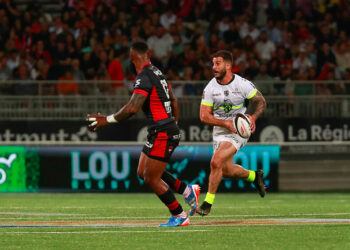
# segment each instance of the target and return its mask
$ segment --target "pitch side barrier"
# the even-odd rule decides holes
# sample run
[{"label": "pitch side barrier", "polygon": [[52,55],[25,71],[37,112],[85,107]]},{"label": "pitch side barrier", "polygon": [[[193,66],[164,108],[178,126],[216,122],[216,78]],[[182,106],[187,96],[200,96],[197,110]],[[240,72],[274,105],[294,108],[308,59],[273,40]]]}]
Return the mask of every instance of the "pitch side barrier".
[{"label": "pitch side barrier", "polygon": [[[0,146],[0,192],[40,192],[45,191],[60,192],[113,192],[117,193],[146,192],[151,191],[136,174],[139,157],[144,143],[124,142],[77,142],[54,143],[50,142],[24,143],[9,142]],[[264,180],[270,192],[282,191],[288,190],[280,180],[284,175],[283,171],[293,170],[294,163],[286,169],[285,165],[299,160],[299,166],[303,161],[305,170],[312,163],[330,157],[345,162],[349,162],[350,142],[333,142],[315,143],[311,142],[299,143],[284,142],[282,143],[249,143],[236,154],[234,162],[250,170],[263,169],[265,173]],[[171,161],[167,167],[169,171],[187,183],[197,183],[201,185],[203,190],[207,190],[210,160],[213,153],[212,145],[208,143],[184,143],[175,150]],[[219,192],[253,192],[254,190],[251,184],[241,180],[224,179],[219,188]],[[349,170],[345,164],[345,172]],[[299,179],[295,179],[296,184]]]},{"label": "pitch side barrier", "polygon": [[[41,81],[25,81],[9,80],[0,82],[0,120],[23,121],[54,120],[79,120],[89,112],[95,112],[110,113],[123,106],[128,100],[133,88],[133,82],[127,81],[98,81],[94,80],[88,81]],[[271,81],[253,81],[266,98],[268,105],[262,117],[284,117],[288,118],[297,117],[350,117],[350,81],[284,81],[275,80]],[[170,81],[173,87],[174,92],[178,99],[180,120],[190,118],[199,113],[201,94],[208,81]],[[75,93],[65,94],[57,90],[65,84],[77,84],[77,89]],[[318,95],[317,89],[334,89],[336,94],[328,95]],[[142,118],[142,114],[138,112],[132,119]],[[117,83],[121,83],[123,87],[116,88],[112,86]]]}]

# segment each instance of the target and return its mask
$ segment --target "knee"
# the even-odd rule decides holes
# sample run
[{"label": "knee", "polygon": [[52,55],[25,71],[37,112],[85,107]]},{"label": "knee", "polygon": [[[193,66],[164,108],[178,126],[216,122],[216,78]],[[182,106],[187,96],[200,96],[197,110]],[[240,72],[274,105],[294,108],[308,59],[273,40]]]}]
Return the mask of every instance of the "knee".
[{"label": "knee", "polygon": [[216,156],[214,156],[211,161],[211,164],[210,165],[212,170],[217,170],[222,168],[222,159],[220,157]]},{"label": "knee", "polygon": [[144,179],[144,175],[143,170],[142,171],[139,167],[137,170],[137,175],[142,179]]}]

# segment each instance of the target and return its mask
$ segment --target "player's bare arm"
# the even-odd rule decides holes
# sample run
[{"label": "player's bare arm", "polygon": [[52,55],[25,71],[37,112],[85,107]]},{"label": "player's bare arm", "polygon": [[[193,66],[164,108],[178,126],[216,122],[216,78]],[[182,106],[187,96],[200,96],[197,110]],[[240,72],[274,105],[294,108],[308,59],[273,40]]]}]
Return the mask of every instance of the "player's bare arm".
[{"label": "player's bare arm", "polygon": [[255,123],[258,118],[262,113],[266,107],[266,102],[262,94],[258,91],[256,95],[249,100],[252,104],[253,106],[253,110],[254,110],[252,115],[248,115],[248,118],[249,116],[251,122],[250,124],[252,132],[253,133],[254,133],[256,128]]},{"label": "player's bare arm", "polygon": [[169,84],[168,90],[169,88],[169,93],[171,104],[172,110],[172,114],[174,117],[176,122],[178,122],[178,103],[176,98],[174,94],[170,85]]},{"label": "player's bare arm", "polygon": [[237,133],[237,132],[233,125],[232,120],[223,120],[215,118],[213,114],[212,115],[213,109],[213,107],[204,105],[201,105],[200,110],[200,119],[202,122],[212,126],[220,126],[226,128],[235,133]]},{"label": "player's bare arm", "polygon": [[115,123],[117,122],[128,118],[139,111],[142,107],[143,103],[146,101],[147,97],[141,94],[135,93],[131,96],[131,97],[128,103],[121,108],[117,113],[107,116],[105,116],[100,113],[96,114],[98,115],[92,114],[88,114],[88,118],[86,120],[90,122],[92,122],[89,126],[91,129],[92,127],[95,132],[99,127],[108,125],[110,123]]}]

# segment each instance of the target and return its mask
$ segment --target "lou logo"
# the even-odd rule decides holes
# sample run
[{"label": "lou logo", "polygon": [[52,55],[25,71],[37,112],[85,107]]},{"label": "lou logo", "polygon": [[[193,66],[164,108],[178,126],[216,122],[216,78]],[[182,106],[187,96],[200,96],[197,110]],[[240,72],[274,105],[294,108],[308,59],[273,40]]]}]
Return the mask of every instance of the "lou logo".
[{"label": "lou logo", "polygon": [[[8,158],[2,157],[0,157],[0,164],[3,164],[9,168],[13,167],[12,166],[13,161],[17,158],[17,154],[14,154],[14,153],[10,155],[9,156]],[[4,169],[0,168],[0,185],[6,181],[6,171],[5,173]]]}]

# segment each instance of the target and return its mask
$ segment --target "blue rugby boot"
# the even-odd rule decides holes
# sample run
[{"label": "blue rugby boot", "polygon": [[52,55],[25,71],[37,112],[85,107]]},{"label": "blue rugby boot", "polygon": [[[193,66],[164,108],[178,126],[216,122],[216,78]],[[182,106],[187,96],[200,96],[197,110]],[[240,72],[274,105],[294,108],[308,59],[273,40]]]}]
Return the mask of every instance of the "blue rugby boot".
[{"label": "blue rugby boot", "polygon": [[161,227],[170,227],[185,226],[189,225],[189,218],[186,212],[186,217],[184,218],[181,217],[176,215],[172,215],[167,223],[158,225]]},{"label": "blue rugby boot", "polygon": [[200,186],[196,184],[188,185],[188,186],[191,190],[191,192],[186,198],[185,196],[185,201],[191,208],[189,213],[192,217],[195,214],[198,208],[198,199],[200,192]]}]

